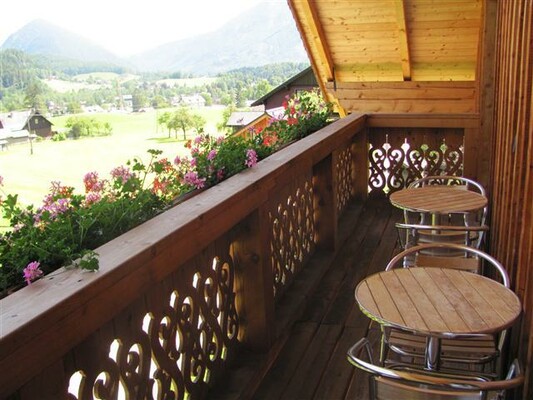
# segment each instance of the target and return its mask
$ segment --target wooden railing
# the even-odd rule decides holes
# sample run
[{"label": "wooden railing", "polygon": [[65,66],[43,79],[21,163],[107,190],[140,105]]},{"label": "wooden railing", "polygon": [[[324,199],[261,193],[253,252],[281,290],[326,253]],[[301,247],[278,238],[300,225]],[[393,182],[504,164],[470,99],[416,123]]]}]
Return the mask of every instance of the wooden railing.
[{"label": "wooden railing", "polygon": [[[242,348],[261,353],[272,353],[281,340],[288,307],[297,308],[296,300],[286,301],[294,291],[292,283],[301,271],[325,267],[339,247],[339,234],[345,213],[354,199],[367,197],[369,187],[376,192],[369,169],[367,137],[379,136],[373,131],[383,128],[424,128],[427,135],[449,127],[452,119],[421,116],[364,116],[350,115],[276,153],[256,166],[205,191],[99,248],[100,270],[94,274],[71,269],[62,269],[1,300],[0,381],[0,398],[12,397],[24,399],[202,398]],[[463,128],[468,128],[476,118],[463,117]]]}]

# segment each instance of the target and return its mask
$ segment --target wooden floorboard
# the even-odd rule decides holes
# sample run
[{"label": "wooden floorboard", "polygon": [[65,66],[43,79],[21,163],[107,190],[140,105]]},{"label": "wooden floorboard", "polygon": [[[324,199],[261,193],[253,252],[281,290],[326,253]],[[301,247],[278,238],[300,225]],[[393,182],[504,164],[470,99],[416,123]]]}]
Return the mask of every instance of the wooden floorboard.
[{"label": "wooden floorboard", "polygon": [[350,235],[312,296],[300,320],[296,322],[291,333],[296,338],[302,330],[310,333],[315,328],[311,341],[307,335],[305,345],[297,339],[288,341],[280,356],[254,396],[253,399],[311,400],[362,399],[368,398],[367,378],[356,371],[346,360],[346,351],[358,339],[366,334],[369,321],[360,311],[354,301],[353,293],[358,282],[369,274],[383,269],[396,250],[397,234],[393,223],[401,220],[401,213],[392,208],[388,201],[367,201]]},{"label": "wooden floorboard", "polygon": [[[214,398],[228,399],[287,400],[321,400],[368,399],[368,378],[351,366],[346,359],[347,349],[366,333],[369,327],[369,319],[361,313],[354,300],[354,290],[359,281],[370,274],[384,269],[388,261],[397,250],[397,234],[394,224],[402,219],[401,212],[391,206],[388,199],[370,200],[352,211],[353,226],[344,227],[346,240],[312,292],[304,295],[305,303],[301,302],[302,297],[297,297],[302,309],[288,328],[276,358],[261,382],[247,386],[254,387],[253,393],[235,393],[230,396],[217,394]],[[379,346],[379,331],[373,326],[376,351]],[[228,386],[233,378],[228,378]],[[288,295],[288,301],[293,302]]]}]

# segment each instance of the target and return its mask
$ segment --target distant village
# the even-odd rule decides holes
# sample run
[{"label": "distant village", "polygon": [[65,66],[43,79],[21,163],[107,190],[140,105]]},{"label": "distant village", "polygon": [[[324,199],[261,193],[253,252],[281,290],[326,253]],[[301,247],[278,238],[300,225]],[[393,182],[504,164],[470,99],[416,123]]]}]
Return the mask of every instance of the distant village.
[{"label": "distant village", "polygon": [[[283,102],[287,96],[297,91],[310,90],[317,87],[317,83],[311,68],[307,68],[289,79],[259,99],[251,103],[247,111],[236,111],[231,114],[226,125],[232,134],[243,136],[266,127],[270,118],[280,118],[283,114]],[[57,110],[54,104],[48,104],[49,114],[44,115],[38,111],[32,110],[14,111],[6,113],[0,113],[0,151],[8,150],[9,146],[26,143],[36,139],[49,139],[57,132],[49,119],[51,115],[59,115],[66,114],[66,110]],[[81,105],[82,114],[93,114],[105,112],[119,112],[126,113],[151,111],[151,108],[144,108],[134,109],[133,95],[122,95],[116,103],[105,109],[98,105]],[[182,106],[197,108],[206,106],[206,100],[199,94],[177,96],[171,99],[171,106],[175,107]]]}]

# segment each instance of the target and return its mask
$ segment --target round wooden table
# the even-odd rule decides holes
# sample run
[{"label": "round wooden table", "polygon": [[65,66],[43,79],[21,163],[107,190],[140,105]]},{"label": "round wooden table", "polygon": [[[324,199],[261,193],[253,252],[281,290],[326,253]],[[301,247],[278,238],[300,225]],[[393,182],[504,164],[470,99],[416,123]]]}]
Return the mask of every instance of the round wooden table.
[{"label": "round wooden table", "polygon": [[455,335],[470,334],[497,333],[511,326],[521,313],[521,304],[515,293],[499,283],[486,277],[468,272],[450,269],[413,267],[396,269],[372,275],[361,281],[355,290],[355,297],[361,309],[367,316],[383,325],[397,328],[429,336],[426,354],[426,365],[428,369],[435,369],[439,361],[441,338],[451,338]]},{"label": "round wooden table", "polygon": [[442,185],[430,185],[421,187],[404,189],[390,194],[390,200],[393,205],[399,208],[410,211],[419,212],[427,212],[435,214],[464,213],[479,210],[487,205],[487,198],[479,193],[452,186]]}]

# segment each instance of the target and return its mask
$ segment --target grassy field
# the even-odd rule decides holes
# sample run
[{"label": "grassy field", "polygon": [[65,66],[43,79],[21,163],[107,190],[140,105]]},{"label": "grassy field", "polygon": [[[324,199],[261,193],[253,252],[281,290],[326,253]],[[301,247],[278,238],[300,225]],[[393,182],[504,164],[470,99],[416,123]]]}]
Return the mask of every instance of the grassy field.
[{"label": "grassy field", "polygon": [[[6,151],[0,152],[0,174],[4,179],[3,193],[19,194],[20,201],[25,204],[40,204],[42,199],[49,189],[51,181],[60,181],[64,184],[73,186],[82,194],[83,188],[83,176],[89,171],[97,171],[101,177],[108,177],[111,169],[122,164],[134,157],[141,157],[144,161],[149,159],[148,149],[158,149],[163,151],[164,155],[172,159],[179,154],[189,154],[183,147],[182,133],[178,133],[178,140],[174,139],[174,132],[169,140],[168,133],[156,124],[158,112],[155,111],[137,114],[90,114],[91,117],[112,124],[113,134],[107,137],[89,138],[59,142],[53,142],[49,140],[33,142],[33,154],[30,154],[30,144],[13,145]],[[205,132],[217,136],[216,125],[221,120],[223,109],[213,107],[193,110],[203,115],[207,122]],[[52,118],[54,129],[63,128],[67,117]],[[188,138],[192,138],[194,133],[190,132]]]}]

